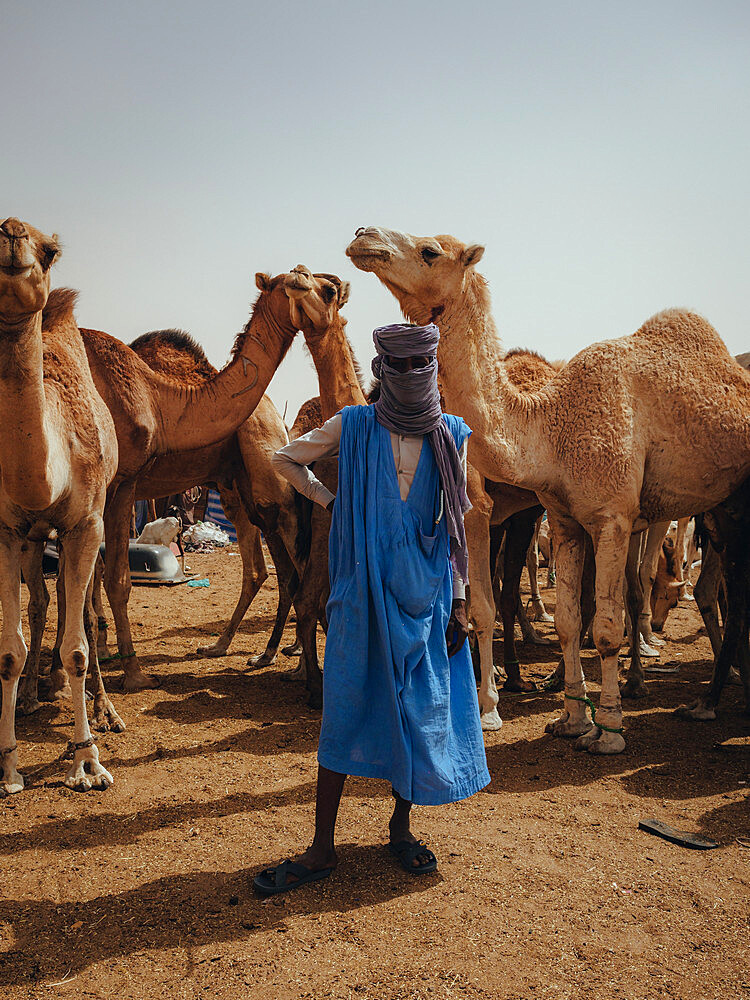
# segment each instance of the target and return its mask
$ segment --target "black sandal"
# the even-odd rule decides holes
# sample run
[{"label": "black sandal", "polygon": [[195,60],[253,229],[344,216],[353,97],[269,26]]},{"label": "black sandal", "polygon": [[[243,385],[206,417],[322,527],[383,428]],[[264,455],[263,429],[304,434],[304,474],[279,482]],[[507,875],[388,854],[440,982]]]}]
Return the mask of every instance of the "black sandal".
[{"label": "black sandal", "polygon": [[[387,845],[390,853],[396,857],[405,871],[412,875],[421,875],[434,872],[437,868],[437,860],[433,852],[420,841],[402,841],[395,844],[391,842]],[[420,855],[428,858],[427,862],[421,862],[417,865],[412,864]]]},{"label": "black sandal", "polygon": [[[269,896],[288,892],[308,883],[324,879],[331,875],[334,868],[326,868],[315,871],[288,859],[278,865],[261,871],[253,880],[253,887],[260,895]],[[288,881],[288,875],[295,876],[292,881]]]}]

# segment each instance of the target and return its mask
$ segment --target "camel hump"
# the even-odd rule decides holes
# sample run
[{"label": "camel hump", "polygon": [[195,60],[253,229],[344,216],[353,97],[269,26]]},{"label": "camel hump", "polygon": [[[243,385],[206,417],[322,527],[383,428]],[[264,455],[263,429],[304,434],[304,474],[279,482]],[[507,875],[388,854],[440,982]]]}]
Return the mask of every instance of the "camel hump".
[{"label": "camel hump", "polygon": [[73,319],[75,307],[79,292],[73,289],[62,287],[51,291],[42,313],[42,331],[50,330],[66,319]]},{"label": "camel hump", "polygon": [[138,354],[139,349],[152,348],[158,346],[169,346],[183,352],[190,354],[195,361],[201,364],[208,363],[208,359],[202,347],[190,334],[185,331],[176,328],[148,332],[141,335],[128,344]]}]

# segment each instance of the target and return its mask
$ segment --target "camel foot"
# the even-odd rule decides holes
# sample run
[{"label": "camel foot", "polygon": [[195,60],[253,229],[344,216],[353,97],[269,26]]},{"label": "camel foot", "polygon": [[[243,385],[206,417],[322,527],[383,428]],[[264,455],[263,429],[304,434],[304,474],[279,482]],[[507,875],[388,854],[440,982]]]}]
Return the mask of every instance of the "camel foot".
[{"label": "camel foot", "polygon": [[649,645],[641,635],[639,645],[639,650],[641,657],[648,658],[658,658],[660,654],[658,650]]},{"label": "camel foot", "polygon": [[666,645],[666,640],[663,639],[653,634],[649,635],[651,636],[644,637],[646,644],[654,648],[661,647]]},{"label": "camel foot", "polygon": [[210,646],[199,646],[196,651],[197,654],[205,657],[217,658],[226,654],[228,646],[220,642],[218,642]]},{"label": "camel foot", "polygon": [[257,668],[263,668],[274,664],[277,659],[277,652],[266,649],[263,653],[251,656],[247,661],[247,666]]},{"label": "camel foot", "polygon": [[0,797],[18,793],[22,791],[24,787],[24,779],[21,773],[17,769],[18,759],[17,754],[17,750],[13,749],[12,751],[0,756]]},{"label": "camel foot", "polygon": [[71,689],[68,676],[64,669],[60,667],[55,667],[51,671],[47,678],[40,679],[40,693],[42,700],[55,702],[72,698],[72,689]]},{"label": "camel foot", "polygon": [[512,693],[530,693],[536,691],[536,686],[533,682],[516,679],[507,678],[502,686],[502,690]]},{"label": "camel foot", "polygon": [[497,708],[494,708],[489,712],[482,713],[480,719],[482,731],[496,731],[502,728],[502,720],[498,713]]},{"label": "camel foot", "polygon": [[584,716],[577,719],[572,719],[566,710],[560,718],[552,721],[545,726],[545,733],[558,737],[564,737],[568,738],[579,737],[590,732],[594,728],[589,720]]},{"label": "camel foot", "polygon": [[115,733],[120,733],[126,730],[126,726],[122,719],[116,711],[110,700],[107,696],[95,696],[93,710],[92,724],[95,729],[102,732],[111,731]]},{"label": "camel foot", "polygon": [[299,641],[281,648],[281,652],[286,656],[291,657],[301,656],[302,652],[302,645]]},{"label": "camel foot", "polygon": [[306,680],[306,670],[303,658],[295,669],[281,673],[281,679],[286,682],[294,682]]},{"label": "camel foot", "polygon": [[712,721],[716,720],[716,712],[715,707],[707,706],[704,701],[699,701],[692,705],[683,705],[677,708],[674,714],[680,717],[700,721]]},{"label": "camel foot", "polygon": [[32,690],[30,686],[24,686],[24,689],[19,688],[16,701],[16,715],[21,716],[28,716],[39,710],[43,706],[38,699],[36,690]]},{"label": "camel foot", "polygon": [[93,746],[77,751],[75,754],[73,762],[64,780],[65,786],[80,792],[85,792],[92,789],[105,790],[113,784],[113,776],[99,763],[97,747]]},{"label": "camel foot", "polygon": [[614,755],[623,752],[626,745],[622,734],[606,732],[593,725],[590,732],[583,735],[576,741],[575,748],[579,750],[586,750],[592,754],[605,755]]},{"label": "camel foot", "polygon": [[136,666],[126,670],[123,682],[123,691],[126,693],[134,693],[145,690],[158,688],[160,683],[158,679],[143,672],[140,667]]},{"label": "camel foot", "polygon": [[548,572],[547,579],[547,584],[548,588],[556,587],[556,574],[554,570]]},{"label": "camel foot", "polygon": [[541,598],[532,598],[530,602],[529,615],[530,620],[542,622],[551,622],[554,620],[553,616],[548,613]]},{"label": "camel foot", "polygon": [[638,699],[646,697],[649,692],[642,678],[630,677],[626,681],[621,687],[621,697],[631,699]]},{"label": "camel foot", "polygon": [[727,679],[727,683],[733,685],[737,686],[742,684],[742,680],[739,671],[736,667],[732,666],[729,671]]}]

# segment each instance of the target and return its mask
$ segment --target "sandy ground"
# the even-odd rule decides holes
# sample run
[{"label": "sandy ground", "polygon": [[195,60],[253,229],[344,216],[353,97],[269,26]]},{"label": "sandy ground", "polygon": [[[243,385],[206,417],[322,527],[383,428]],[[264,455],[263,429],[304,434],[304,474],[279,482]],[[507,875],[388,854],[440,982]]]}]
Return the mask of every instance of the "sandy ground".
[{"label": "sandy ground", "polygon": [[[411,879],[383,849],[390,799],[385,784],[352,778],[339,816],[340,866],[332,878],[276,900],[259,901],[249,886],[255,870],[296,852],[310,840],[319,716],[306,708],[301,685],[280,679],[294,662],[284,658],[267,670],[245,672],[246,657],[263,649],[275,607],[275,580],[271,577],[225,659],[200,659],[194,650],[225,622],[239,587],[240,559],[226,551],[190,557],[195,569],[211,578],[210,589],[136,587],[129,608],[141,662],[162,678],[159,690],[128,696],[120,695],[116,661],[106,675],[128,731],[100,737],[101,758],[116,778],[111,790],[80,795],[61,786],[65,765],[58,758],[71,734],[71,708],[49,706],[17,726],[22,769],[30,778],[23,794],[0,801],[0,997],[22,998],[76,997],[409,1000],[440,998],[750,998],[750,851],[736,840],[750,836],[748,727],[737,687],[728,688],[717,723],[691,723],[673,716],[672,708],[696,696],[709,673],[709,648],[693,603],[681,606],[668,623],[669,644],[661,659],[682,664],[678,675],[651,675],[648,699],[627,710],[627,751],[616,758],[596,759],[542,732],[561,704],[560,694],[501,698],[502,731],[485,735],[492,785],[464,803],[415,811],[415,827],[441,861],[437,875]],[[719,850],[691,852],[637,831],[643,817],[655,817],[719,840]],[[557,659],[557,648],[520,648],[527,675],[540,679]],[[586,652],[586,670],[598,692],[598,658]],[[732,738],[745,746],[728,752],[715,746]]]}]

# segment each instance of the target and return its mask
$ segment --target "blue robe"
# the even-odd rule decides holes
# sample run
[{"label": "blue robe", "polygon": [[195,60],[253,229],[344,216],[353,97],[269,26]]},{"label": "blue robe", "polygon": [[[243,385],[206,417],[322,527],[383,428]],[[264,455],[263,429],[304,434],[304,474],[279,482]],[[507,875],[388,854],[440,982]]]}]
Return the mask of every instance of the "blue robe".
[{"label": "blue robe", "polygon": [[[329,541],[330,598],[327,607],[328,628],[324,665],[323,715],[318,756],[319,764],[338,773],[387,779],[402,798],[418,804],[437,805],[466,798],[489,783],[474,676],[467,642],[450,660],[447,655],[445,634],[452,603],[452,575],[446,519],[440,516],[439,474],[426,437],[407,501],[401,499],[389,431],[376,421],[373,407],[353,406],[342,411],[338,488]],[[459,449],[470,433],[468,426],[457,416],[444,417]]]}]

